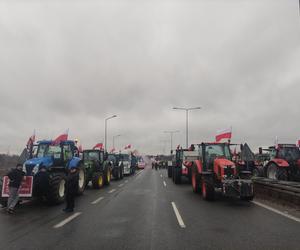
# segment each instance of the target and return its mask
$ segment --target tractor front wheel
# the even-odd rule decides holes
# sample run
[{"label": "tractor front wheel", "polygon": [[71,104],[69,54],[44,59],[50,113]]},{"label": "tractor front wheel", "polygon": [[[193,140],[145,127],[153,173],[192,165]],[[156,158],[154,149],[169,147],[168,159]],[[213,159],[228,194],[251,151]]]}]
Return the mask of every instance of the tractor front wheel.
[{"label": "tractor front wheel", "polygon": [[213,182],[208,179],[203,178],[202,181],[202,196],[204,200],[206,200],[210,201],[214,200],[215,192]]},{"label": "tractor front wheel", "polygon": [[109,166],[106,166],[104,173],[104,184],[106,185],[110,185],[111,177],[111,170]]},{"label": "tractor front wheel", "polygon": [[180,168],[176,168],[175,166],[174,171],[174,176],[175,174],[174,179],[174,183],[176,184],[180,184],[181,182],[181,169]]},{"label": "tractor front wheel", "polygon": [[59,204],[65,201],[65,191],[66,177],[64,174],[60,173],[55,173],[51,175],[49,181],[49,191],[47,197],[48,202],[51,204]]},{"label": "tractor front wheel", "polygon": [[92,181],[92,185],[94,189],[99,189],[103,187],[104,182],[103,178],[103,174],[100,172],[96,172],[93,174]]},{"label": "tractor front wheel", "polygon": [[196,193],[200,193],[201,191],[199,180],[199,175],[196,169],[195,168],[192,172],[192,179],[191,177],[193,192]]},{"label": "tractor front wheel", "polygon": [[77,194],[80,195],[82,195],[85,189],[87,180],[86,179],[86,172],[84,167],[81,163],[78,169],[79,180],[78,183],[78,190]]}]

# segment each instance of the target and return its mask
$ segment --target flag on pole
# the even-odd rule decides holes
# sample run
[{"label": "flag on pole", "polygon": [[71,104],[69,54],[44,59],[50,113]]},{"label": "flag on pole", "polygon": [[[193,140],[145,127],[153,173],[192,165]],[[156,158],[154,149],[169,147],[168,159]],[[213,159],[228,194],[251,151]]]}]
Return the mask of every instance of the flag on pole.
[{"label": "flag on pole", "polygon": [[278,136],[276,136],[275,139],[275,148],[278,149],[279,147],[279,143]]},{"label": "flag on pole", "polygon": [[54,145],[58,145],[59,144],[63,141],[64,141],[68,140],[68,136],[69,130],[68,128],[64,133],[60,135],[54,140],[53,140],[52,144]]},{"label": "flag on pole", "polygon": [[36,139],[36,134],[35,130],[34,130],[32,135],[30,137],[27,142],[26,147],[28,149],[32,147]]},{"label": "flag on pole", "polygon": [[103,149],[103,143],[97,143],[93,148],[93,149],[97,149],[97,148],[101,150]]},{"label": "flag on pole", "polygon": [[126,145],[124,149],[126,150],[127,149],[131,149],[131,144],[127,144],[129,145]]},{"label": "flag on pole", "polygon": [[229,128],[217,131],[216,140],[216,142],[220,142],[224,139],[226,139],[231,140],[232,136],[232,127]]}]

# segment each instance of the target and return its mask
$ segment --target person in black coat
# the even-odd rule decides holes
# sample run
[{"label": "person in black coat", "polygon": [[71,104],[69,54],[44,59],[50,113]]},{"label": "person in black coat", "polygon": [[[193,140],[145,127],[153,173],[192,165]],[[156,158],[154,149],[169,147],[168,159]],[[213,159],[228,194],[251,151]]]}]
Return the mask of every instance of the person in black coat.
[{"label": "person in black coat", "polygon": [[72,167],[74,168],[71,168],[68,174],[66,184],[66,208],[62,211],[67,212],[72,212],[74,211],[75,201],[75,197],[78,192],[79,175],[78,170],[76,167]]},{"label": "person in black coat", "polygon": [[39,171],[35,176],[34,181],[34,185],[35,189],[34,192],[40,201],[45,201],[49,191],[50,186],[49,181],[49,174],[46,167],[42,165],[39,167]]}]

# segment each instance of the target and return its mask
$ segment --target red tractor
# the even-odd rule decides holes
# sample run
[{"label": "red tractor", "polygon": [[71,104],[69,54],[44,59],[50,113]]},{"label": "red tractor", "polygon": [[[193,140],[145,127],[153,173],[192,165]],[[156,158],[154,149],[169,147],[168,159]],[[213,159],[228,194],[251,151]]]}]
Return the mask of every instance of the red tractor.
[{"label": "red tractor", "polygon": [[203,143],[198,145],[198,149],[196,149],[199,155],[198,159],[192,162],[192,188],[195,193],[202,193],[203,198],[206,200],[214,200],[215,196],[215,190],[217,189],[221,190],[223,195],[230,197],[236,197],[248,201],[252,200],[254,196],[253,187],[253,183],[251,179],[251,171],[238,171],[235,164],[232,160],[231,152],[228,143]]},{"label": "red tractor", "polygon": [[258,153],[261,154],[265,151],[269,152],[269,160],[265,162],[264,166],[263,171],[264,176],[270,179],[278,180],[291,181],[300,181],[300,151],[298,147],[294,144],[278,144],[280,145],[269,147],[268,149],[264,149],[260,148]]}]

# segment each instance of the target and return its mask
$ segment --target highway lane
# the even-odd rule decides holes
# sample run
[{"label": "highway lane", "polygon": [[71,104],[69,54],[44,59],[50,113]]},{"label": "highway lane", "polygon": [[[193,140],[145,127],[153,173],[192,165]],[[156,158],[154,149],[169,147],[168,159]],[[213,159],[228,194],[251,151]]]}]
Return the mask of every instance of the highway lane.
[{"label": "highway lane", "polygon": [[[186,184],[176,186],[166,176],[166,170],[157,171],[150,169],[146,169],[135,176],[126,178],[121,181],[112,182],[110,187],[100,190],[87,190],[83,196],[78,198],[76,212],[80,213],[64,225],[64,220],[70,217],[62,212],[62,206],[50,207],[28,204],[18,210],[18,214],[14,217],[0,213],[0,232],[1,238],[0,249],[139,249],[270,249],[299,249],[299,243],[300,223],[293,221],[250,203],[229,200],[222,198],[214,202],[203,201],[200,196],[193,193],[190,186]],[[184,225],[180,225],[173,206],[176,207]],[[61,223],[61,227],[54,228]]]}]

